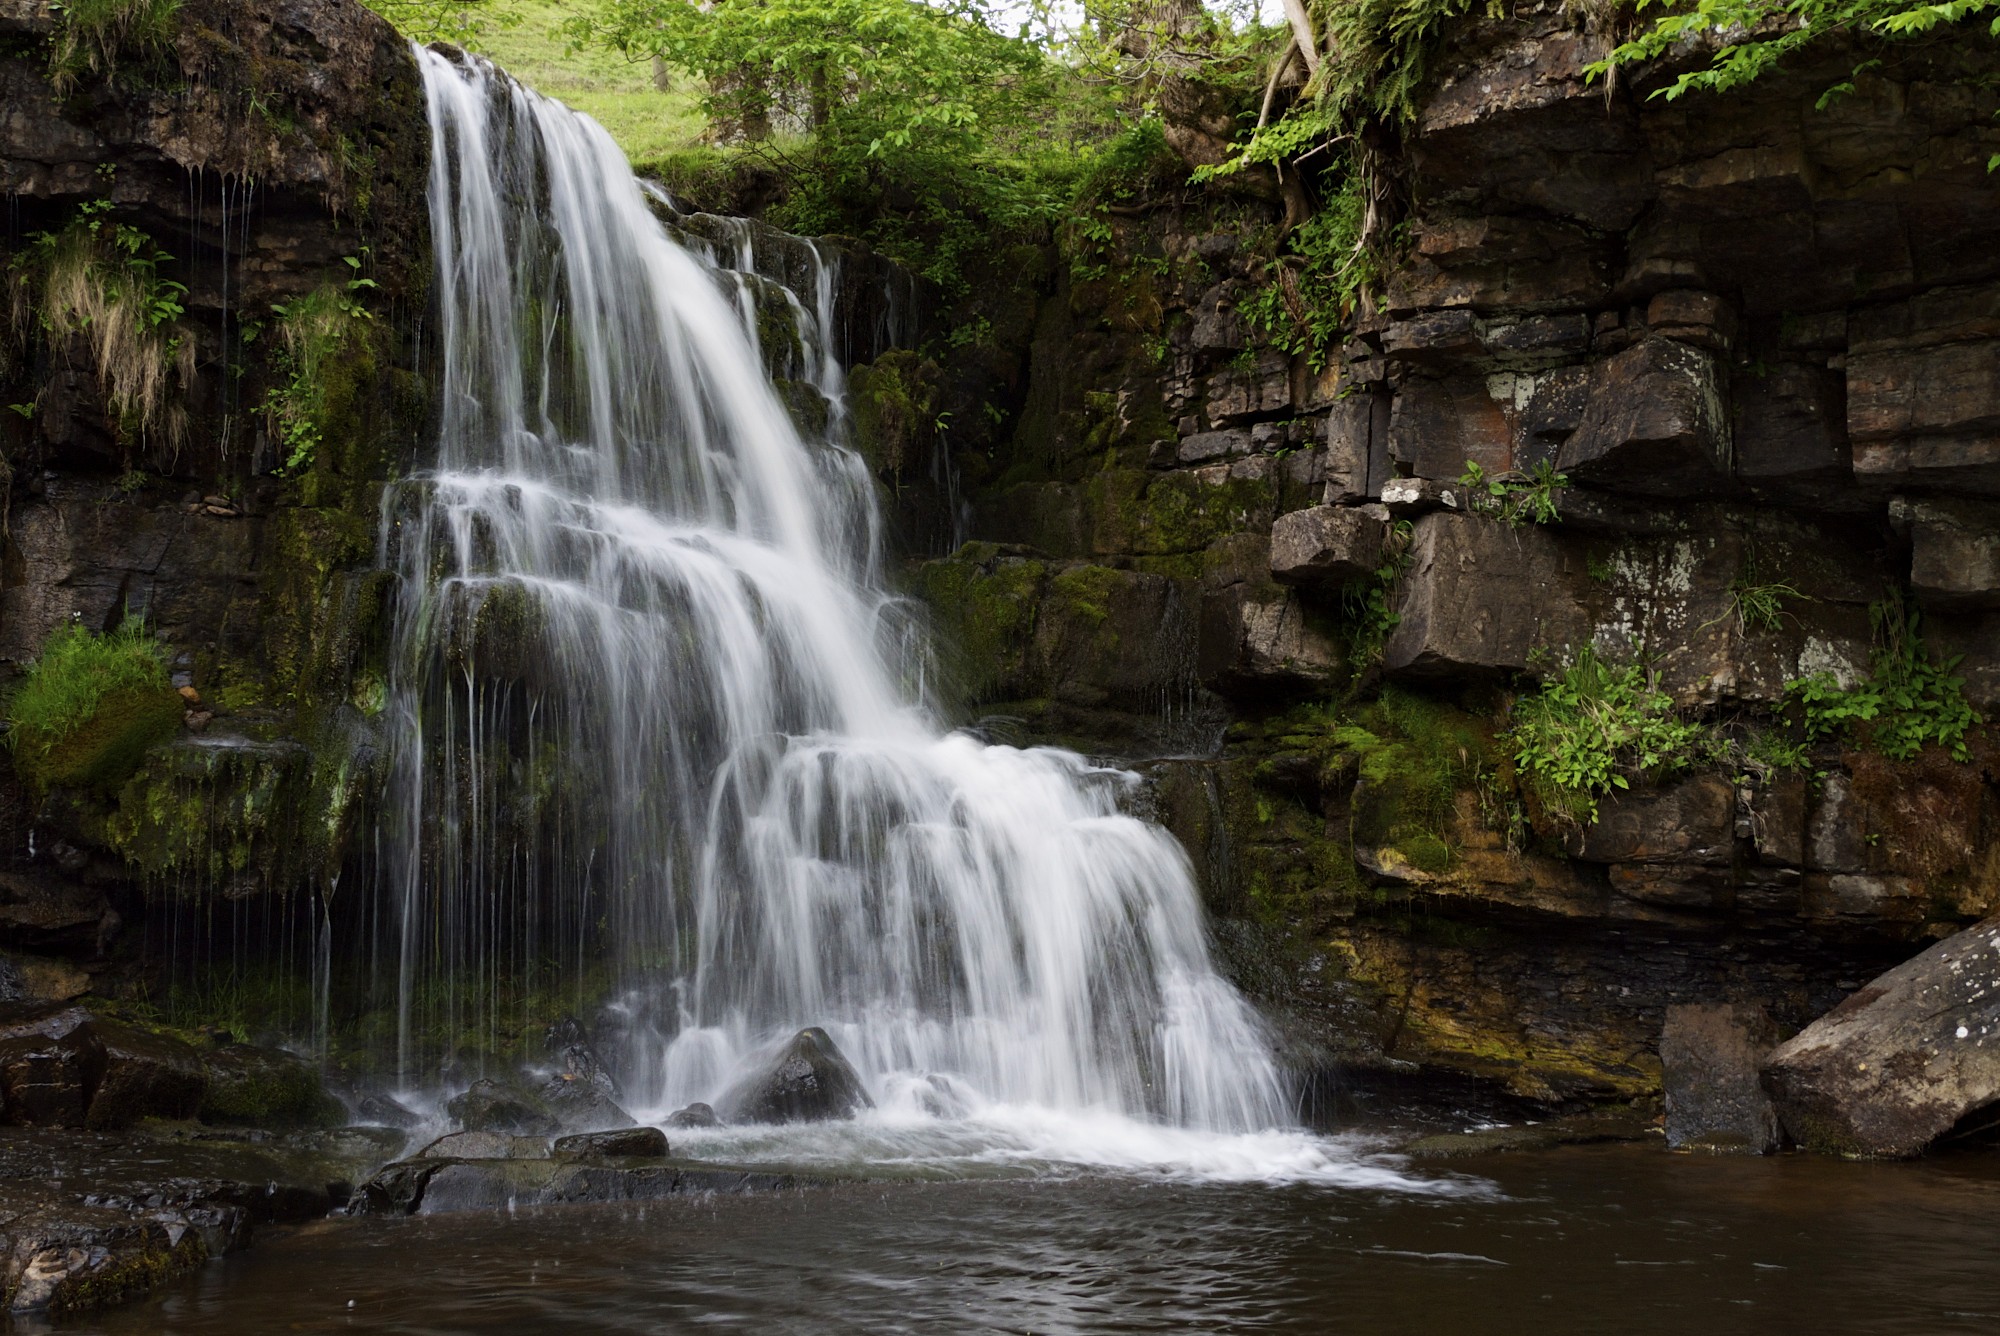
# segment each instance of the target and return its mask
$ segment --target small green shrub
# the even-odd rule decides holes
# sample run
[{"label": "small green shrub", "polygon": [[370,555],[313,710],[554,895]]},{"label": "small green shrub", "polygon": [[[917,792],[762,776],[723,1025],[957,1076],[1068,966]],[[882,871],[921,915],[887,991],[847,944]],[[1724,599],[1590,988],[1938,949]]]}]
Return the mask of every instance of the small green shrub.
[{"label": "small green shrub", "polygon": [[1567,475],[1555,472],[1552,462],[1544,460],[1525,473],[1512,470],[1489,476],[1478,462],[1468,460],[1457,482],[1467,491],[1467,507],[1474,513],[1500,519],[1517,528],[1530,524],[1551,524],[1559,521],[1558,497],[1568,481]]},{"label": "small green shrub", "polygon": [[131,774],[148,748],[172,735],[180,724],[185,705],[169,683],[165,646],[135,618],[129,616],[117,630],[100,636],[74,624],[52,634],[10,701],[8,742],[20,773],[34,788],[115,786]]},{"label": "small green shrub", "polygon": [[[377,286],[374,280],[361,276],[358,257],[345,257],[352,273],[345,282],[329,282],[293,302],[273,305],[277,348],[272,360],[283,380],[268,391],[263,406],[272,431],[280,442],[281,471],[294,474],[309,468],[324,437],[326,398],[325,365],[357,335],[360,324],[372,318],[358,294]],[[245,340],[261,336],[262,327],[245,328]]]},{"label": "small green shrub", "polygon": [[1616,790],[1630,789],[1632,777],[1665,778],[1720,755],[1721,747],[1707,727],[1683,716],[1640,663],[1609,664],[1588,646],[1566,668],[1545,680],[1539,692],[1516,703],[1510,740],[1518,766],[1551,811],[1581,825],[1596,820],[1599,800]]},{"label": "small green shrub", "polygon": [[1315,371],[1323,369],[1338,351],[1348,320],[1364,290],[1379,282],[1383,269],[1379,251],[1362,243],[1367,210],[1362,177],[1343,169],[1337,189],[1327,197],[1321,208],[1286,237],[1287,250],[1271,267],[1269,280],[1240,303],[1239,311],[1251,328],[1267,336],[1272,346],[1287,354],[1305,356]]},{"label": "small green shrub", "polygon": [[1891,596],[1869,608],[1876,641],[1868,680],[1845,688],[1828,672],[1788,682],[1785,700],[1801,712],[1808,741],[1850,737],[1859,725],[1868,745],[1891,759],[1909,759],[1932,743],[1946,748],[1959,762],[1971,759],[1966,737],[1984,721],[1963,696],[1963,680],[1953,672],[1962,656],[1939,662],[1921,641],[1919,612],[1904,607],[1900,596]]}]

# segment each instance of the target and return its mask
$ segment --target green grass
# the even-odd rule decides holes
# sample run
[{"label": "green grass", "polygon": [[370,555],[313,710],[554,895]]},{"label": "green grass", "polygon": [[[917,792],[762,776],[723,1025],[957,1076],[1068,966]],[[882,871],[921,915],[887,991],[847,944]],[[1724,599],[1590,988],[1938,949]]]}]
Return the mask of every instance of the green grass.
[{"label": "green grass", "polygon": [[164,646],[137,619],[129,616],[118,629],[102,636],[74,624],[52,634],[9,705],[12,745],[51,745],[76,732],[95,713],[104,696],[125,688],[165,688],[169,685]]},{"label": "green grass", "polygon": [[571,50],[556,28],[594,7],[594,0],[517,0],[508,7],[521,21],[508,29],[491,24],[469,44],[523,83],[600,121],[635,164],[668,157],[694,144],[707,125],[697,105],[700,89],[692,77],[675,71],[671,92],[656,90],[650,64],[630,62],[616,52],[603,49]]},{"label": "green grass", "polygon": [[169,683],[166,647],[135,618],[129,616],[117,630],[100,636],[80,626],[65,627],[52,634],[8,704],[8,741],[22,776],[37,788],[113,786],[128,777],[148,748],[172,735],[179,726],[184,704]]}]

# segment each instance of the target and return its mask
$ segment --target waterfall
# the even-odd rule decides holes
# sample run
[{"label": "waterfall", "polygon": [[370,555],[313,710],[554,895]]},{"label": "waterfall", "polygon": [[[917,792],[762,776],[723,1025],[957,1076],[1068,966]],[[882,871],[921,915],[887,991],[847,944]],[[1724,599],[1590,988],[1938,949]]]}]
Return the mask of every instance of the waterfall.
[{"label": "waterfall", "polygon": [[516,1018],[612,995],[631,1106],[652,1111],[714,1096],[759,1048],[804,1025],[826,1026],[882,1100],[949,1116],[977,1104],[1107,1116],[1208,1131],[1254,1131],[1286,1122],[1280,1077],[1256,1015],[1212,965],[1188,858],[1166,832],[1121,811],[1137,777],[1058,750],[990,746],[944,727],[924,695],[920,622],[882,576],[882,526],[867,469],[841,441],[841,369],[832,346],[833,262],[815,253],[811,290],[786,296],[808,382],[831,400],[829,439],[804,439],[775,392],[759,355],[751,233],[734,246],[695,244],[661,212],[602,128],[477,61],[419,50],[434,144],[430,188],[443,402],[432,468],[392,486],[384,507],[383,560],[400,577],[387,716],[395,739],[385,830],[385,895],[405,1062],[435,1061],[440,1034],[472,1047]]}]

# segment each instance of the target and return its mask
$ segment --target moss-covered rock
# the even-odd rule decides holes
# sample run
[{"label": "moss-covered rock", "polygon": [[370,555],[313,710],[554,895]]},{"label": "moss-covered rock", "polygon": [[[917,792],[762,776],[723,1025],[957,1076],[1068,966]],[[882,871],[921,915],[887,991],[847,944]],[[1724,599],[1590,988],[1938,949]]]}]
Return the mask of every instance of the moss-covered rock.
[{"label": "moss-covered rock", "polygon": [[157,687],[130,687],[117,689],[103,696],[91,716],[62,738],[44,744],[32,737],[21,737],[13,748],[16,768],[26,782],[38,792],[64,787],[99,791],[114,790],[135,772],[150,749],[180,732],[186,702],[165,685]]},{"label": "moss-covered rock", "polygon": [[272,1129],[333,1127],[345,1121],[345,1109],[325,1089],[318,1074],[307,1063],[283,1051],[238,1044],[216,1050],[205,1055],[207,1086],[197,1114],[204,1122]]},{"label": "moss-covered rock", "polygon": [[884,353],[871,364],[856,367],[850,372],[849,385],[855,444],[877,477],[893,483],[906,472],[928,468],[936,451],[938,402],[941,396],[941,372],[937,364],[911,350],[899,349]]}]

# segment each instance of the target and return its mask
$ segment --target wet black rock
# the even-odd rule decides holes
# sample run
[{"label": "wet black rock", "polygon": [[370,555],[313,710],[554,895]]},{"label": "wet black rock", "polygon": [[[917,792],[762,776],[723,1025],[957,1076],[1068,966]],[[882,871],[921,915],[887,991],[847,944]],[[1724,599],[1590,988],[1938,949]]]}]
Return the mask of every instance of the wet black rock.
[{"label": "wet black rock", "polygon": [[316,1157],[287,1148],[267,1148],[240,1141],[187,1141],[81,1131],[17,1128],[0,1130],[0,1290],[12,1314],[49,1313],[58,1317],[133,1299],[198,1267],[204,1260],[247,1246],[257,1223],[297,1223],[324,1215],[333,1202]]},{"label": "wet black rock", "polygon": [[667,1126],[680,1129],[720,1127],[724,1125],[710,1105],[699,1101],[673,1112],[666,1120]]},{"label": "wet black rock", "polygon": [[555,1064],[558,1075],[599,1085],[614,1100],[618,1093],[617,1086],[582,1023],[572,1016],[565,1016],[552,1025],[546,1035],[546,1043],[550,1058]]},{"label": "wet black rock", "polygon": [[819,1182],[793,1174],[722,1166],[663,1163],[634,1165],[577,1160],[486,1160],[409,1160],[388,1166],[362,1186],[351,1208],[356,1214],[401,1215],[504,1209],[526,1205],[660,1200],[676,1194],[699,1192],[732,1193],[791,1190]]},{"label": "wet black rock", "polygon": [[554,1142],[551,1153],[557,1158],[586,1159],[622,1158],[665,1158],[669,1153],[668,1141],[663,1131],[650,1127],[634,1127],[626,1129],[588,1133],[563,1137]]},{"label": "wet black rock", "polygon": [[632,1127],[636,1121],[615,1100],[609,1089],[609,1078],[588,1079],[566,1073],[556,1073],[545,1080],[533,1091],[538,1100],[559,1123],[559,1130],[566,1132],[587,1132]]},{"label": "wet black rock", "polygon": [[549,1110],[531,1096],[490,1079],[482,1079],[447,1103],[447,1114],[466,1131],[494,1132],[520,1136],[550,1136],[562,1130],[562,1124]]},{"label": "wet black rock", "polygon": [[529,1159],[546,1158],[549,1153],[548,1139],[543,1136],[520,1136],[488,1131],[463,1131],[442,1136],[426,1145],[411,1158],[425,1160],[448,1159],[468,1160],[485,1159]]},{"label": "wet black rock", "polygon": [[373,1093],[361,1099],[355,1110],[360,1121],[387,1127],[407,1130],[419,1126],[423,1121],[421,1116],[388,1096]]},{"label": "wet black rock", "polygon": [[844,1119],[874,1105],[858,1074],[823,1028],[811,1027],[800,1031],[760,1071],[736,1084],[724,1098],[722,1111],[731,1122],[779,1123]]},{"label": "wet black rock", "polygon": [[1729,1153],[1772,1154],[1780,1142],[1778,1118],[1758,1079],[1759,1065],[1780,1040],[1777,1029],[1763,1009],[1751,1006],[1690,1004],[1668,1007],[1660,1047],[1665,1095],[1665,1128],[1669,1149]]},{"label": "wet black rock", "polygon": [[0,1113],[8,1123],[23,1126],[82,1127],[86,1117],[90,1098],[103,1072],[103,1053],[91,1032],[91,1014],[79,1005],[9,1007],[0,1019]]},{"label": "wet black rock", "polygon": [[98,1020],[91,1027],[102,1053],[103,1075],[90,1102],[86,1122],[92,1129],[113,1130],[128,1127],[145,1117],[184,1119],[193,1117],[201,1107],[210,1084],[202,1053],[181,1040],[118,1024]]}]

